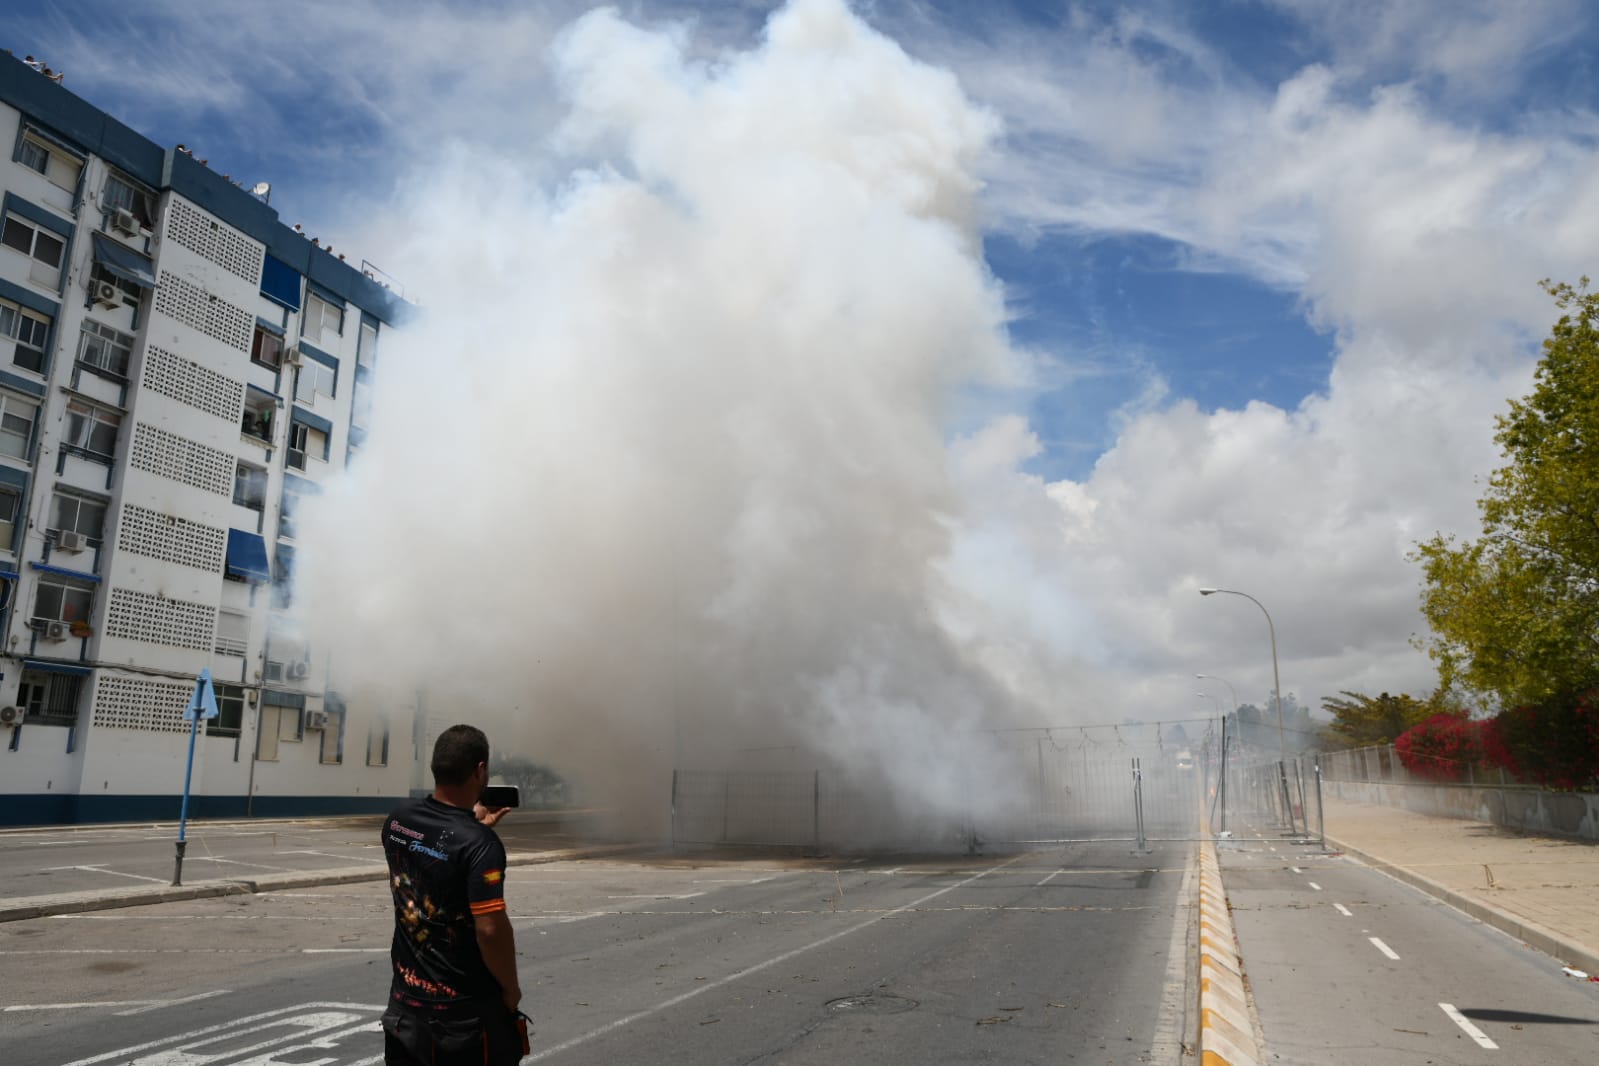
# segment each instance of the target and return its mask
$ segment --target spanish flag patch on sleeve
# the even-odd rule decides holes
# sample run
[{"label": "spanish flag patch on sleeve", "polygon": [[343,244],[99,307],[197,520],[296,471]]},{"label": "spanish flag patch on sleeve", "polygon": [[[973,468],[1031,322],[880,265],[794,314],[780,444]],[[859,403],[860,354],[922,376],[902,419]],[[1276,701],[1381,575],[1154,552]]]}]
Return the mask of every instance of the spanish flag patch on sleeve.
[{"label": "spanish flag patch on sleeve", "polygon": [[498,884],[503,880],[503,871],[498,869],[485,871],[482,876],[484,882],[491,885]]}]

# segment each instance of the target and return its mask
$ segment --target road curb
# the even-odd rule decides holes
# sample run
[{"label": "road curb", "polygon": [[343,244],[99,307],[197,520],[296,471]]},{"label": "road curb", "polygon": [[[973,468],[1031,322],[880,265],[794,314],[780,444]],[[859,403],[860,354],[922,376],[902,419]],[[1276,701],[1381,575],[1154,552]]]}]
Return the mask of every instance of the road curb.
[{"label": "road curb", "polygon": [[1200,847],[1199,912],[1200,1062],[1205,1066],[1258,1066],[1263,1057],[1256,1040],[1249,1011],[1243,971],[1214,842],[1206,838]]},{"label": "road curb", "polygon": [[[170,902],[253,894],[312,887],[382,881],[388,878],[387,866],[374,865],[267,875],[255,878],[202,881],[180,886],[159,886],[66,893],[0,901],[0,923],[68,914],[135,907]],[[507,857],[508,866],[535,865],[620,854],[646,847],[638,844],[616,844],[538,852],[511,852]]]},{"label": "road curb", "polygon": [[1524,942],[1529,946],[1571,966],[1592,973],[1599,973],[1599,951],[1577,943],[1546,927],[1466,895],[1405,867],[1327,836],[1326,844],[1459,910]]}]

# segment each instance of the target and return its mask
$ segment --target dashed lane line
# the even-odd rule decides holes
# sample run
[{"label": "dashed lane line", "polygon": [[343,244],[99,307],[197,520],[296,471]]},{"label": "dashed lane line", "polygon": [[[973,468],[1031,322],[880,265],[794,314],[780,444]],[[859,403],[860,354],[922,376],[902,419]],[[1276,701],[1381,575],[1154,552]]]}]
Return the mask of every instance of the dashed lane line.
[{"label": "dashed lane line", "polygon": [[1446,1003],[1439,1003],[1440,1008],[1470,1037],[1482,1048],[1492,1050],[1498,1050],[1498,1045],[1488,1037],[1458,1010],[1454,1005]]},{"label": "dashed lane line", "polygon": [[1400,960],[1400,956],[1382,940],[1376,937],[1368,937],[1370,943],[1389,959],[1396,961]]},{"label": "dashed lane line", "polygon": [[1319,892],[1323,890],[1319,884],[1315,882],[1307,882],[1312,889]]},{"label": "dashed lane line", "polygon": [[1333,906],[1339,913],[1346,917],[1351,917],[1353,916],[1351,911],[1341,903],[1334,903]]}]

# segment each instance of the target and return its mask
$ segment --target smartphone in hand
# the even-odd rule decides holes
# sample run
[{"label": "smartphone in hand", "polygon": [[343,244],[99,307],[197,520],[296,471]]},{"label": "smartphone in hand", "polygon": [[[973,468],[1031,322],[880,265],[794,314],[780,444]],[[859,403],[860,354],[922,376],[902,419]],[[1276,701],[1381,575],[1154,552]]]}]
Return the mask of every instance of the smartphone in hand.
[{"label": "smartphone in hand", "polygon": [[484,807],[490,810],[519,807],[519,786],[485,786],[480,796],[479,801]]}]

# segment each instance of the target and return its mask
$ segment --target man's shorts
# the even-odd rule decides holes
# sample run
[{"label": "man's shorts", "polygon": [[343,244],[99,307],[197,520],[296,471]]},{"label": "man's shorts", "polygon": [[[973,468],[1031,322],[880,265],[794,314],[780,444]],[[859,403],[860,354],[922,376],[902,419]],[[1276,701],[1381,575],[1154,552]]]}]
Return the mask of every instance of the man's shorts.
[{"label": "man's shorts", "polygon": [[522,1059],[522,1042],[513,1017],[500,1003],[483,1004],[478,1016],[458,1015],[448,1017],[426,1016],[390,1006],[383,1016],[382,1025],[385,1032],[385,1066],[515,1066]]}]

